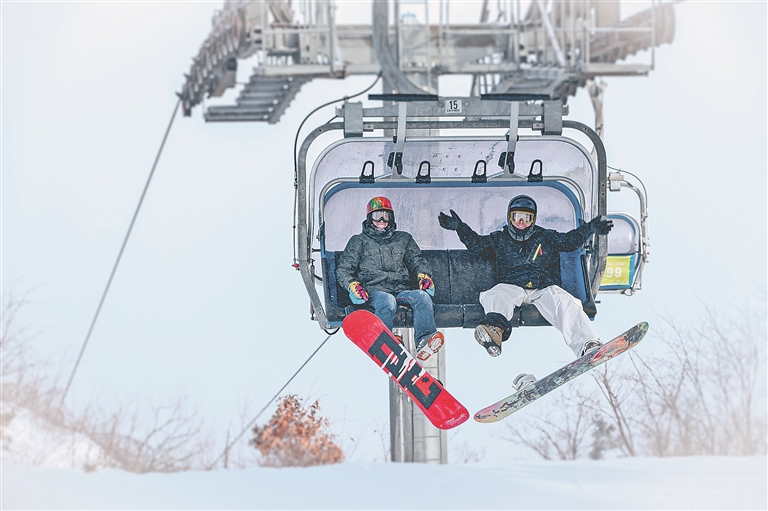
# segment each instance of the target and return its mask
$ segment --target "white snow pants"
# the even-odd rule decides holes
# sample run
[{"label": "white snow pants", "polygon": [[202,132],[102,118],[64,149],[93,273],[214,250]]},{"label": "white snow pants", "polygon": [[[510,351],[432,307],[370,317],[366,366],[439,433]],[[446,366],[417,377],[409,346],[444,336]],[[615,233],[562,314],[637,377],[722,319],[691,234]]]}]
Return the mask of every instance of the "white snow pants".
[{"label": "white snow pants", "polygon": [[533,289],[529,290],[510,284],[498,284],[487,291],[480,293],[479,300],[486,314],[492,312],[500,313],[508,319],[512,317],[515,307],[525,304],[533,304],[547,321],[558,329],[562,334],[566,343],[578,357],[584,344],[589,340],[599,338],[594,329],[579,300],[558,286],[552,285],[543,289]]}]

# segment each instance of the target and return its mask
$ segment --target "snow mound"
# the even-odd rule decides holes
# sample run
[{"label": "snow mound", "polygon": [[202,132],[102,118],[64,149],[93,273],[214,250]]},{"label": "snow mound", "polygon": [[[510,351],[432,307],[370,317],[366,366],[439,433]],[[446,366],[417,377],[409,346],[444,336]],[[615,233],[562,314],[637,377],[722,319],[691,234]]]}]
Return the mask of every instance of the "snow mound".
[{"label": "snow mound", "polygon": [[512,462],[505,464],[432,465],[381,463],[353,463],[307,468],[257,468],[235,471],[184,472],[169,474],[133,474],[110,469],[93,473],[54,469],[36,469],[3,463],[1,508],[6,509],[762,509],[768,508],[766,457],[747,457],[628,458],[611,460]]}]

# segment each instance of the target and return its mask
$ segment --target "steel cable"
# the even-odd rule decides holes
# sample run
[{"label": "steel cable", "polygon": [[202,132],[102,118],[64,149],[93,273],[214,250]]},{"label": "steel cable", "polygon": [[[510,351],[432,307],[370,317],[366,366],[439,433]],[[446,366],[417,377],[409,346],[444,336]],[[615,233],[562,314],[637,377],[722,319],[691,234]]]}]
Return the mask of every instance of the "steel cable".
[{"label": "steel cable", "polygon": [[62,395],[60,403],[60,407],[62,407],[89,340],[112,282],[136,220],[164,147],[178,110],[181,103],[181,98],[177,102],[150,172],[133,216],[114,265],[90,326],[84,342],[82,346],[67,384]]},{"label": "steel cable", "polygon": [[253,426],[256,421],[262,414],[274,401],[307,364],[327,342],[333,334],[329,334],[326,338],[300,367],[256,415],[242,430],[234,439],[226,445],[223,451],[208,467],[210,469],[216,466],[221,459],[226,455],[231,447]]}]

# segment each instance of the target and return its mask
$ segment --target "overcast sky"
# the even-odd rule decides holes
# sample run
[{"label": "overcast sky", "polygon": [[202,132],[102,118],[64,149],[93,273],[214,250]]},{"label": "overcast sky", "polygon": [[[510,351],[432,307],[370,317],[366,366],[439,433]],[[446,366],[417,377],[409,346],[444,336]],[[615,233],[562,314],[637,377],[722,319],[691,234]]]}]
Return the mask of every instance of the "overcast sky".
[{"label": "overcast sky", "polygon": [[[205,124],[198,106],[190,118],[177,117],[129,243],[67,401],[73,408],[87,402],[164,401],[185,393],[216,433],[239,432],[241,409],[248,418],[268,400],[326,336],[309,318],[308,301],[299,273],[292,269],[293,139],[299,123],[317,104],[365,89],[375,77],[359,76],[343,80],[316,80],[304,86],[278,125],[247,123]],[[66,379],[82,344],[172,112],[188,65],[209,32],[211,15],[221,2],[92,2],[42,3],[2,2],[2,293],[27,294],[31,302],[21,316]],[[689,2],[678,4],[675,41],[656,50],[656,69],[647,77],[606,79],[605,140],[609,164],[640,175],[649,191],[651,259],[644,276],[644,289],[634,297],[602,296],[595,327],[606,340],[640,321],[650,321],[652,332],[662,316],[693,323],[707,305],[727,317],[737,317],[745,308],[764,320],[766,307],[766,10],[765,2]],[[388,421],[387,381],[341,334],[333,337],[289,388],[291,392],[320,401],[337,431],[361,444],[353,456],[366,460],[383,457],[376,429]],[[540,328],[516,330],[502,357],[492,360],[474,341],[469,330],[447,331],[447,384],[472,413],[509,393],[511,378],[522,370],[543,376],[568,361],[571,354],[556,329]],[[452,442],[486,450],[488,458],[506,453],[498,427],[469,422],[452,435]],[[569,100],[572,118],[592,125],[594,116],[584,90]],[[367,15],[357,2],[338,2],[341,20]],[[467,94],[464,80],[442,80],[442,94]],[[308,126],[324,123],[333,114],[330,109],[315,116]],[[480,4],[454,3],[472,13]],[[655,349],[652,337],[637,349]]]}]

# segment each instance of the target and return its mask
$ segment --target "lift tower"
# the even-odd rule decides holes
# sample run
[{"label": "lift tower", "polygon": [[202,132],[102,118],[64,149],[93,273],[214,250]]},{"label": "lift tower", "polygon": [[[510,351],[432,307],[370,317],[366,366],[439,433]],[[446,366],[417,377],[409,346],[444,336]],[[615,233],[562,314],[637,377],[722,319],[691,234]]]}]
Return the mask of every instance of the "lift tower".
[{"label": "lift tower", "polygon": [[[336,24],[337,5],[331,0],[227,0],[212,18],[212,30],[194,57],[179,94],[185,116],[206,97],[219,97],[229,88],[236,87],[237,62],[253,56],[255,63],[248,83],[241,87],[235,105],[207,107],[204,115],[207,122],[252,121],[276,123],[304,83],[316,78],[343,78],[350,75],[383,73],[388,92],[410,93],[427,91],[440,75],[453,74],[472,75],[472,94],[507,93],[542,95],[563,101],[598,76],[645,76],[655,67],[655,47],[674,40],[674,5],[652,0],[649,8],[622,20],[619,1],[583,0],[497,0],[495,18],[491,18],[487,0],[482,5],[478,23],[450,21],[451,8],[462,3],[440,0],[371,0],[373,24]],[[627,57],[649,50],[644,63],[623,62]]]}]

